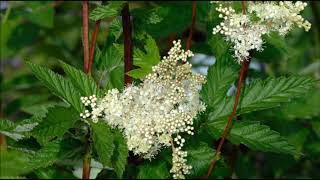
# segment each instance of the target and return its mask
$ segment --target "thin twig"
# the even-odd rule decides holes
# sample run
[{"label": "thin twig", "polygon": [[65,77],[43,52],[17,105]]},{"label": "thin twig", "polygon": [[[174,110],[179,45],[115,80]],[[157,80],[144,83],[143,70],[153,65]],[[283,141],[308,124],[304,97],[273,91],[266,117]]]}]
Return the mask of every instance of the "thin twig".
[{"label": "thin twig", "polygon": [[133,79],[126,73],[133,69],[132,54],[132,33],[131,35],[132,30],[130,18],[129,5],[130,4],[126,3],[123,8],[122,11],[122,21],[124,40],[124,64],[125,68],[124,81],[125,85],[130,84],[132,83]]},{"label": "thin twig", "polygon": [[189,50],[191,46],[192,41],[193,31],[195,25],[196,15],[196,1],[193,1],[192,8],[192,20],[189,32],[189,35],[188,39],[186,43],[186,50]]},{"label": "thin twig", "polygon": [[84,72],[87,73],[88,73],[89,57],[89,24],[89,20],[88,16],[89,12],[89,5],[87,0],[83,0],[83,9],[82,14],[83,22],[82,26],[83,34],[83,42],[84,60]]},{"label": "thin twig", "polygon": [[[211,162],[209,166],[207,174],[205,177],[206,179],[209,178],[216,163],[220,158],[221,150],[223,144],[227,136],[232,123],[232,121],[236,114],[238,103],[239,105],[239,100],[240,98],[242,85],[246,77],[250,62],[251,62],[251,57],[247,58],[249,59],[245,59],[242,61],[237,88],[236,97],[235,95],[235,100],[231,114],[228,119],[227,124],[224,130],[220,141],[214,158]],[[245,1],[242,1],[242,14],[244,14],[246,13],[245,8]]]},{"label": "thin twig", "polygon": [[91,45],[89,51],[89,59],[88,70],[88,74],[91,74],[93,61],[95,48],[96,44],[96,42],[97,36],[99,32],[99,28],[101,20],[99,20],[95,22],[95,26],[94,31],[92,35]]},{"label": "thin twig", "polygon": [[[83,0],[82,18],[83,18],[82,24],[83,34],[83,42],[84,62],[84,71],[87,75],[89,71],[88,66],[89,68],[89,36],[88,38],[89,32],[89,17],[88,19],[89,11],[89,5],[87,0]],[[85,150],[86,151],[83,160],[83,164],[82,179],[89,179],[90,173],[90,152],[88,142],[89,144],[89,138],[90,137],[86,138]]]}]

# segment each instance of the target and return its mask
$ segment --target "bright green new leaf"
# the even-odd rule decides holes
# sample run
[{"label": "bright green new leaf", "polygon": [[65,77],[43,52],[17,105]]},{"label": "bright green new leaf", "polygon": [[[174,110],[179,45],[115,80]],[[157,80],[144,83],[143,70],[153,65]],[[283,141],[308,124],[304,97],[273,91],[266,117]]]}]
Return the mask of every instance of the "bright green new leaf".
[{"label": "bright green new leaf", "polygon": [[160,57],[159,50],[157,46],[156,41],[149,35],[147,35],[145,41],[145,47],[144,45],[145,52],[139,49],[135,49],[134,51],[133,64],[136,66],[141,67],[128,72],[129,75],[134,78],[142,78],[146,76],[148,74],[152,72],[152,67],[156,65],[160,62]]}]

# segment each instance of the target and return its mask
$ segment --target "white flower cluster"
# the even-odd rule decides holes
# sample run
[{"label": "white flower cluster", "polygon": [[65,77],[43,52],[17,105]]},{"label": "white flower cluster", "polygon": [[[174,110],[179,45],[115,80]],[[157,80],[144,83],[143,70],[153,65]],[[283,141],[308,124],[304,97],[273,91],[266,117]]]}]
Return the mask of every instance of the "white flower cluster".
[{"label": "white flower cluster", "polygon": [[172,157],[172,163],[173,165],[170,171],[172,174],[173,172],[173,178],[176,179],[183,179],[185,178],[184,174],[189,174],[191,169],[192,169],[192,166],[186,164],[187,151],[182,151],[181,149],[183,146],[185,141],[186,140],[179,135],[174,139],[175,144],[179,145],[177,146],[179,147],[174,147],[173,143],[172,145],[173,149],[172,147],[173,152]]},{"label": "white flower cluster", "polygon": [[249,51],[254,49],[258,51],[263,51],[263,41],[262,36],[273,31],[277,32],[281,35],[286,35],[292,28],[295,25],[301,28],[302,26],[307,31],[310,29],[311,25],[308,21],[303,19],[299,14],[308,4],[300,1],[294,3],[289,1],[277,2],[269,1],[267,2],[248,2],[248,9],[247,14],[238,13],[231,7],[223,7],[222,3],[219,3],[219,6],[215,9],[220,13],[219,17],[225,20],[213,28],[213,34],[219,33],[226,36],[227,40],[233,43],[234,47],[235,55],[239,63],[242,61],[247,59],[249,55]]},{"label": "white flower cluster", "polygon": [[[191,70],[191,64],[187,62],[187,58],[193,56],[192,51],[185,51],[181,49],[181,45],[180,41],[173,41],[174,45],[170,50],[168,54],[158,65],[153,67],[153,72],[146,76],[142,83],[138,86],[131,85],[126,87],[122,93],[115,89],[109,90],[102,99],[98,99],[94,96],[88,97],[83,97],[81,100],[87,108],[85,112],[81,114],[81,118],[90,118],[95,122],[102,120],[106,122],[111,126],[121,129],[127,141],[128,149],[138,155],[142,155],[145,159],[150,159],[155,156],[162,147],[173,146],[173,167],[171,171],[175,178],[183,178],[185,174],[189,173],[191,167],[186,164],[186,152],[180,151],[185,141],[179,134],[183,133],[192,135],[194,134],[193,121],[194,117],[200,112],[205,111],[205,105],[199,100],[199,89],[205,81],[205,77],[199,74],[193,74]],[[179,146],[174,149],[174,143]],[[176,137],[174,141],[171,140]]]}]

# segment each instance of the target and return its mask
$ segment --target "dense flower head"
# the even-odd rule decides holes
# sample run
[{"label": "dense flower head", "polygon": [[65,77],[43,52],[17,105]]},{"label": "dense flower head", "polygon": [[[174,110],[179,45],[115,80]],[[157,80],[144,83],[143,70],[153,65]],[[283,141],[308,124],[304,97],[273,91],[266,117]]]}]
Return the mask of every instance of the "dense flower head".
[{"label": "dense flower head", "polygon": [[276,2],[270,1],[266,2],[248,2],[247,14],[238,13],[230,6],[223,6],[227,4],[225,3],[213,2],[219,4],[216,10],[220,13],[219,17],[225,20],[213,28],[213,34],[219,33],[226,36],[226,40],[231,42],[233,44],[233,48],[235,52],[235,56],[239,62],[247,59],[249,55],[249,51],[252,50],[263,51],[263,41],[262,36],[271,32],[277,32],[284,37],[295,25],[308,31],[312,25],[299,14],[308,4],[300,1],[295,2],[287,1]]},{"label": "dense flower head", "polygon": [[81,115],[82,118],[90,118],[95,122],[101,119],[113,127],[121,129],[127,141],[128,149],[134,152],[134,154],[140,155],[147,159],[154,157],[162,147],[173,146],[173,167],[171,171],[175,178],[184,178],[184,174],[188,174],[191,167],[186,164],[186,154],[181,149],[185,141],[179,134],[187,134],[194,135],[193,120],[197,114],[205,110],[205,105],[199,100],[199,89],[206,80],[204,76],[192,73],[191,69],[192,65],[187,62],[187,58],[193,56],[191,51],[185,51],[181,49],[181,45],[180,40],[173,42],[174,46],[170,50],[167,56],[157,65],[153,67],[152,72],[144,78],[142,83],[138,86],[132,85],[127,86],[122,93],[115,89],[110,89],[102,99],[98,99],[94,96],[80,98],[87,108]]}]

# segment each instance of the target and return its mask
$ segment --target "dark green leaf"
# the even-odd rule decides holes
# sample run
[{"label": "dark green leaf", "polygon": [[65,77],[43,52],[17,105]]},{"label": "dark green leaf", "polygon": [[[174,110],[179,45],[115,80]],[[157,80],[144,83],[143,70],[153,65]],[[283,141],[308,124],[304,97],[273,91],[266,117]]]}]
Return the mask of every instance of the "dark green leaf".
[{"label": "dark green leaf", "polygon": [[223,58],[219,58],[214,65],[210,66],[208,70],[207,81],[207,83],[202,87],[201,94],[203,99],[206,104],[211,106],[213,107],[224,98],[227,94],[228,89],[230,88],[232,84],[236,79],[237,75],[230,66],[231,65],[225,62],[233,60],[227,57],[229,56],[224,56]]},{"label": "dark green leaf", "polygon": [[56,106],[57,107],[50,108],[48,111],[47,117],[35,128],[32,130],[31,134],[42,144],[44,144],[56,137],[61,138],[68,129],[72,128],[75,122],[79,119],[79,115],[77,111],[76,111],[72,108],[68,108]]},{"label": "dark green leaf", "polygon": [[145,163],[140,166],[139,167],[139,172],[137,178],[140,179],[167,179],[170,177],[169,170],[167,166],[165,161],[158,160],[154,160],[151,162]]},{"label": "dark green leaf", "polygon": [[125,169],[126,163],[127,165],[128,150],[126,141],[120,131],[115,131],[114,135],[113,133],[114,139],[114,146],[115,144],[114,152],[112,157],[112,161],[113,167],[116,173],[118,178],[122,178],[123,173]]},{"label": "dark green leaf", "polygon": [[40,168],[42,168],[50,166],[56,161],[57,161],[59,157],[58,157],[60,149],[60,142],[58,141],[52,141],[35,153],[30,159],[30,166],[35,169]]},{"label": "dark green leaf", "polygon": [[[310,89],[315,85],[315,80],[311,78],[307,77],[291,76],[293,77],[268,78],[264,80],[256,80],[252,82],[244,89],[243,96],[240,101],[237,114],[239,114],[270,108],[278,106],[282,103],[287,102],[296,97],[303,95]],[[234,101],[234,96],[232,97],[226,97],[220,102],[213,107],[213,111],[210,114],[210,120],[219,119],[230,115]]]},{"label": "dark green leaf", "polygon": [[111,160],[114,150],[115,147],[114,142],[114,137],[111,128],[104,122],[100,122],[96,123],[91,123],[92,132],[92,136],[94,147],[98,155],[98,158],[101,163],[105,166],[112,167],[112,163]]},{"label": "dark green leaf", "polygon": [[[296,150],[292,145],[288,143],[288,141],[277,132],[272,130],[266,125],[262,125],[258,122],[242,121],[234,122],[227,137],[231,141],[236,144],[240,143],[245,145],[252,149],[257,150],[271,152],[290,154],[296,154]],[[209,123],[207,126],[210,132],[214,137],[218,139],[221,135],[226,125],[226,121],[225,119],[219,120]]]}]

